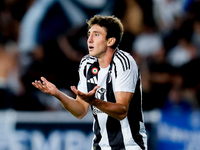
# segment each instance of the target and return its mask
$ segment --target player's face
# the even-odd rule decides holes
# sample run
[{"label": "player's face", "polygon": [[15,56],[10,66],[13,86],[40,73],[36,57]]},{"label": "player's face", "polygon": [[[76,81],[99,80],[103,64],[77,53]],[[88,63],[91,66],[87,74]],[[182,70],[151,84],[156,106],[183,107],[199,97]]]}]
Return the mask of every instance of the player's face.
[{"label": "player's face", "polygon": [[103,57],[106,51],[107,47],[107,42],[106,37],[107,33],[105,28],[98,25],[94,25],[89,29],[88,34],[88,39],[87,41],[89,53],[90,55],[98,58]]}]

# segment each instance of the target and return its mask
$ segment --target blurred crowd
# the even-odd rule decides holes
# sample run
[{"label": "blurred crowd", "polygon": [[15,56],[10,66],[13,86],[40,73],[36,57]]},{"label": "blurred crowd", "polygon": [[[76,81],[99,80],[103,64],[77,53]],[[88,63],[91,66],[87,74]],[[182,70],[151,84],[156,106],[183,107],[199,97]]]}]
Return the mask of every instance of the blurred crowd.
[{"label": "blurred crowd", "polygon": [[185,111],[198,110],[200,106],[200,72],[198,68],[200,65],[200,0],[106,0],[9,0],[0,0],[0,109],[5,109],[12,108],[16,110],[28,111],[49,110],[61,110],[63,109],[59,102],[54,98],[43,93],[33,87],[31,82],[43,76],[53,83],[62,91],[74,97],[74,95],[70,90],[70,85],[77,85],[78,81],[78,71],[79,63],[82,57],[87,54],[87,31],[86,20],[96,14],[109,15],[114,15],[121,19],[124,26],[124,35],[119,48],[130,53],[134,58],[140,68],[142,77],[143,99],[143,110],[147,111],[155,109],[172,110],[181,110]]}]

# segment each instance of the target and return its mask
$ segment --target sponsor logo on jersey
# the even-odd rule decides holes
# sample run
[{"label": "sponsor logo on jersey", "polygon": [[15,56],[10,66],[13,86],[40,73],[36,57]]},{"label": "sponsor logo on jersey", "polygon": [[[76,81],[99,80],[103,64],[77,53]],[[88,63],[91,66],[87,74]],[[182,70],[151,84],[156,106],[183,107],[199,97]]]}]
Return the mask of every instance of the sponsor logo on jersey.
[{"label": "sponsor logo on jersey", "polygon": [[96,84],[98,83],[97,78],[95,75],[94,77],[90,78],[87,82],[89,83]]},{"label": "sponsor logo on jersey", "polygon": [[88,83],[97,84],[98,83],[97,78],[98,77],[93,76],[95,77],[90,78],[88,81]]}]

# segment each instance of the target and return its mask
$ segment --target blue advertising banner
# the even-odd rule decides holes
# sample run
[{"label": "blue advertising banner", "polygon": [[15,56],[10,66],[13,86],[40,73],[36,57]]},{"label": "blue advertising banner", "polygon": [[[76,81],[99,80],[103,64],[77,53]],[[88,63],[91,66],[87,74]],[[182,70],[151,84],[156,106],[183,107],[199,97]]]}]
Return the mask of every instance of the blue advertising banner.
[{"label": "blue advertising banner", "polygon": [[169,111],[162,111],[161,117],[162,116],[161,120],[158,122],[157,127],[157,150],[167,150],[171,149],[176,150],[199,150],[200,148],[200,113],[198,112],[188,111],[173,110]]},{"label": "blue advertising banner", "polygon": [[[13,149],[9,147],[12,145],[15,145],[15,150],[90,150],[92,142],[93,134],[91,130],[92,128],[92,124],[78,124],[72,123],[74,124],[17,124],[17,128],[16,131],[8,138],[12,138],[12,140],[9,140],[9,144],[6,146],[10,148],[8,149]],[[0,148],[0,149],[4,149],[5,148]]]},{"label": "blue advertising banner", "polygon": [[75,118],[69,113],[65,111],[63,112],[35,112],[37,113],[31,112],[21,112],[7,111],[0,113],[0,150],[90,150],[91,148],[93,135],[92,128],[92,116],[86,116],[86,118],[82,120],[79,120]]}]

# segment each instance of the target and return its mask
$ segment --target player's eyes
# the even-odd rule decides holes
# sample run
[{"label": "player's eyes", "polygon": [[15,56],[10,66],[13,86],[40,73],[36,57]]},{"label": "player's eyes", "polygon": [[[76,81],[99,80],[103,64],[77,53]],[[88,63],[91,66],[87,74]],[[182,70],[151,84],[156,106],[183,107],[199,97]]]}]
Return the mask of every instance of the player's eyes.
[{"label": "player's eyes", "polygon": [[[96,36],[99,36],[99,33],[95,33],[92,35]],[[87,34],[88,38],[90,37],[91,33],[89,33]]]}]

